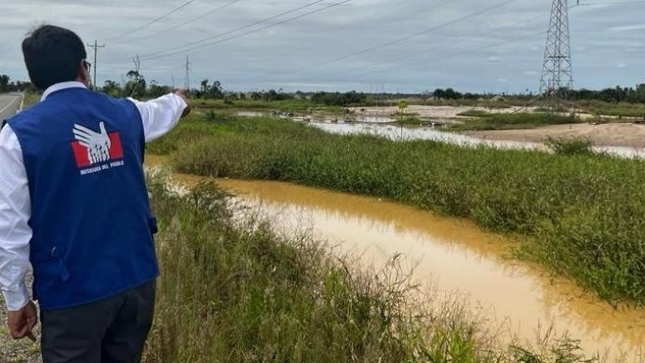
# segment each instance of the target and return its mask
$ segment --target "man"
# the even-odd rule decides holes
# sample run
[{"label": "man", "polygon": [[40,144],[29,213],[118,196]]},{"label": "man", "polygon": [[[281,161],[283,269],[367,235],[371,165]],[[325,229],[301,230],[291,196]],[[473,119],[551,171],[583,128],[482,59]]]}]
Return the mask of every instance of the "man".
[{"label": "man", "polygon": [[76,34],[64,28],[47,25],[39,28],[23,41],[22,50],[32,84],[44,91],[41,102],[8,120],[0,132],[0,277],[0,285],[7,305],[9,331],[16,340],[27,337],[35,341],[33,330],[38,321],[35,305],[29,299],[24,279],[30,262],[34,273],[33,293],[40,306],[42,328],[41,345],[44,363],[139,362],[152,321],[156,280],[158,269],[153,240],[156,226],[150,209],[143,168],[145,144],[167,133],[190,109],[181,91],[145,103],[127,99],[116,99],[88,90],[89,77],[84,44]]}]

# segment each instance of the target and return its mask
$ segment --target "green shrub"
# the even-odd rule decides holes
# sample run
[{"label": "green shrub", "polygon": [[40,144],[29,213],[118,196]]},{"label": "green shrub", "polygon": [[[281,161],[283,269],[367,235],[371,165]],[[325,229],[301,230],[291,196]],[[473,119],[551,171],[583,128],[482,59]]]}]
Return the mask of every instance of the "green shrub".
[{"label": "green shrub", "polygon": [[573,138],[555,138],[549,137],[545,143],[547,147],[557,154],[566,155],[593,155],[594,153],[593,146],[594,148],[594,142],[590,139],[581,137]]}]

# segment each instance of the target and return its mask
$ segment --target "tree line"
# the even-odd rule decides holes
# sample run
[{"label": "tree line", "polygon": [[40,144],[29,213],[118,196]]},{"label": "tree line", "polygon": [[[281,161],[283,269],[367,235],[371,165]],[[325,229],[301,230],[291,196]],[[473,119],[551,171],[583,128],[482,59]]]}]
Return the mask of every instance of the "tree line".
[{"label": "tree line", "polygon": [[12,81],[8,75],[0,75],[0,93],[15,92],[36,92],[37,90],[30,82]]},{"label": "tree line", "polygon": [[[193,97],[201,99],[221,99],[225,101],[242,100],[246,99],[269,102],[296,99],[311,99],[312,102],[331,106],[345,106],[368,103],[372,95],[354,91],[348,92],[326,92],[304,93],[299,91],[294,93],[284,93],[282,89],[276,90],[245,92],[225,92],[220,81],[211,81],[205,79],[200,82],[199,88],[190,89],[189,92]],[[105,81],[103,85],[94,88],[115,97],[155,98],[173,91],[172,87],[160,84],[153,80],[148,82],[142,73],[136,70],[132,70],[127,73],[122,84],[112,80]],[[630,87],[623,87],[619,86],[597,90],[580,89],[576,90],[559,89],[557,92],[560,97],[571,100],[593,101],[594,100],[615,103],[621,102],[636,103],[645,103],[645,83]],[[466,100],[489,99],[496,95],[456,91],[452,88],[439,88],[424,95],[445,100]],[[12,81],[8,75],[0,75],[0,93],[13,92],[38,92],[30,82]],[[537,96],[527,91],[527,93],[510,95],[502,94],[502,96],[523,99],[529,99]]]},{"label": "tree line", "polygon": [[[560,98],[571,100],[591,101],[595,100],[613,103],[623,102],[634,103],[645,103],[645,84],[639,84],[634,87],[625,87],[617,86],[613,88],[607,88],[600,90],[591,90],[582,88],[577,90],[561,89],[556,92]],[[451,88],[443,89],[440,88],[433,91],[432,96],[437,99],[454,100],[467,99],[465,100],[487,99],[491,98],[492,94],[464,93],[458,92]],[[517,98],[533,98],[538,96],[529,92],[524,94],[518,94],[510,95],[502,94],[502,96]]]}]

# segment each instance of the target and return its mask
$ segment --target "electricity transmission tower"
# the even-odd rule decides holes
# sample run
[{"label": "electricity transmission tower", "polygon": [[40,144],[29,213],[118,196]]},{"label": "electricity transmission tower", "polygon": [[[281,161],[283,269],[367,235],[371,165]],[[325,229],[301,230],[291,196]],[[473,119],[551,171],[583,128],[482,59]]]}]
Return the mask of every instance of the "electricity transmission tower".
[{"label": "electricity transmission tower", "polygon": [[569,91],[573,89],[573,79],[570,40],[568,8],[568,0],[553,0],[550,22],[547,38],[540,85],[540,93],[546,108],[551,112],[555,112],[561,108],[562,100],[566,98]]},{"label": "electricity transmission tower", "polygon": [[186,91],[186,92],[190,92],[190,79],[191,63],[189,57],[189,56],[186,57],[185,70],[185,83],[184,87]]}]

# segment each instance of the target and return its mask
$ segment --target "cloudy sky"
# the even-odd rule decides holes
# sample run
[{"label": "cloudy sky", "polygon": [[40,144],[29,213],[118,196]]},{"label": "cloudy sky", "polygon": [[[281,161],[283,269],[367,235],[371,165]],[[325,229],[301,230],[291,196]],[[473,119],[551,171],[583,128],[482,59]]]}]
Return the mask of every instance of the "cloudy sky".
[{"label": "cloudy sky", "polygon": [[[227,90],[283,89],[288,90],[339,90],[421,92],[441,87],[451,87],[464,91],[518,92],[538,90],[551,4],[551,0],[344,0],[234,0],[4,0],[0,17],[0,71],[14,79],[27,80],[20,51],[20,42],[30,29],[44,22],[74,29],[88,44],[96,39],[107,46],[99,51],[98,80],[100,84],[109,79],[121,82],[123,75],[134,68],[133,56],[138,53],[146,79],[179,86],[185,83],[184,63],[188,54],[192,63],[191,80],[193,86],[203,79],[219,79]],[[581,0],[581,6],[570,9],[571,40],[575,87],[598,88],[645,83],[645,0]]]}]

